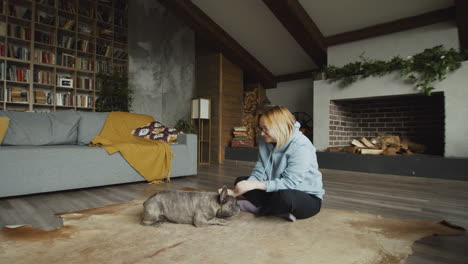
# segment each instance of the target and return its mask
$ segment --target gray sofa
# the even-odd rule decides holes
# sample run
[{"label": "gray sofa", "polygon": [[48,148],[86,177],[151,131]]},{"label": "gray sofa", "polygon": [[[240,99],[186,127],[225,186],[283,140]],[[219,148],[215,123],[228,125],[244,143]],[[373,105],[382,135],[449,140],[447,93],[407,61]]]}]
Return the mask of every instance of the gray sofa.
[{"label": "gray sofa", "polygon": [[[108,113],[66,111],[50,113],[39,113],[0,111],[0,116],[11,118],[7,132],[0,148],[0,197],[4,197],[99,186],[145,181],[143,177],[124,160],[120,153],[109,155],[102,147],[90,147],[86,145],[100,132]],[[193,175],[197,174],[197,136],[193,134],[181,134],[178,138],[179,143],[170,145],[175,157],[172,161],[172,168],[171,177]]]}]

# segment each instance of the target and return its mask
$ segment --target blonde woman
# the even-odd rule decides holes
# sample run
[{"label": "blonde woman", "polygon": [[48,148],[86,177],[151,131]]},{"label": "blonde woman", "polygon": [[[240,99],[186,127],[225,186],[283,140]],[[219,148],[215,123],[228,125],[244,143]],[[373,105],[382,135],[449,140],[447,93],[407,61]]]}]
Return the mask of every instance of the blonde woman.
[{"label": "blonde woman", "polygon": [[288,109],[282,106],[273,106],[260,115],[258,121],[258,131],[262,137],[259,143],[259,156],[254,169],[249,177],[240,177],[236,179],[232,195],[237,196],[242,195],[247,199],[237,201],[242,210],[251,212],[261,216],[274,215],[283,217],[291,221],[308,218],[317,214],[320,210],[324,192],[322,181],[322,176],[318,168],[315,148],[307,137],[299,131],[300,125]]}]

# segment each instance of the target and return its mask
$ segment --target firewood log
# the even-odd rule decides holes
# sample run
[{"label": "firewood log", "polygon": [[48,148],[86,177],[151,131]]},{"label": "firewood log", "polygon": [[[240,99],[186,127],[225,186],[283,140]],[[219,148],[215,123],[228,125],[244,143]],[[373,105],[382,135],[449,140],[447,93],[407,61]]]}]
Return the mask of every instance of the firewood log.
[{"label": "firewood log", "polygon": [[395,144],[391,145],[382,150],[381,154],[386,155],[396,155],[399,151],[400,153],[400,146]]},{"label": "firewood log", "polygon": [[369,148],[375,149],[376,147],[375,145],[370,142],[364,137],[360,140],[365,146],[367,146]]},{"label": "firewood log", "polygon": [[351,144],[360,148],[365,148],[367,147],[358,140],[357,139],[353,139],[351,143]]},{"label": "firewood log", "polygon": [[425,152],[425,148],[427,148],[422,144],[417,143],[412,141],[407,138],[404,138],[403,140],[404,144],[406,144],[408,148],[408,150],[414,153],[416,153],[421,154]]},{"label": "firewood log", "polygon": [[384,151],[380,149],[360,149],[360,153],[363,154],[367,154],[378,155],[382,153]]},{"label": "firewood log", "polygon": [[354,153],[358,153],[358,152],[360,148],[355,146],[347,146],[343,148],[344,153],[345,152]]},{"label": "firewood log", "polygon": [[329,152],[341,152],[343,151],[343,147],[328,147],[327,150]]}]

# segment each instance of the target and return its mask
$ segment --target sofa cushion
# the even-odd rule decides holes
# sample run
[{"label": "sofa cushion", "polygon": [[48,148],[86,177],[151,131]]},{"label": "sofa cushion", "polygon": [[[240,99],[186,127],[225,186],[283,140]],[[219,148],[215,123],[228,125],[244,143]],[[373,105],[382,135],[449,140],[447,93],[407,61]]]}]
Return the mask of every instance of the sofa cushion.
[{"label": "sofa cushion", "polygon": [[131,132],[134,136],[147,138],[147,139],[163,141],[172,144],[176,144],[178,135],[182,133],[181,131],[174,128],[170,128],[165,126],[158,121],[154,121],[144,126],[135,129]]},{"label": "sofa cushion", "polygon": [[88,145],[93,139],[96,135],[100,134],[101,130],[103,127],[109,112],[77,112],[81,117],[79,122],[78,129],[78,139],[77,141],[78,145]]},{"label": "sofa cushion", "polygon": [[6,117],[0,117],[0,144],[2,144],[2,142],[6,134],[9,124],[10,119]]},{"label": "sofa cushion", "polygon": [[0,116],[6,117],[10,118],[10,123],[2,145],[50,145],[73,144],[77,144],[78,124],[80,117],[75,111],[67,111],[44,113],[23,112],[9,111],[0,111]]}]

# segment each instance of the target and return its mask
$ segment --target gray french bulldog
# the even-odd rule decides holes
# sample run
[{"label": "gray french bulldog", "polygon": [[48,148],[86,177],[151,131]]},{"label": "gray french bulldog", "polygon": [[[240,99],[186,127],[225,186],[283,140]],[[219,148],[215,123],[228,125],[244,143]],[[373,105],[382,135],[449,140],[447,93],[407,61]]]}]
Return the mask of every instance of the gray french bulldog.
[{"label": "gray french bulldog", "polygon": [[226,187],[224,185],[220,194],[212,192],[182,191],[161,191],[148,198],[143,204],[144,208],[141,221],[141,225],[148,225],[159,226],[162,222],[167,221],[184,224],[192,224],[197,227],[208,225],[226,225],[230,222],[222,218],[239,215],[240,208],[235,197],[229,195]]}]

